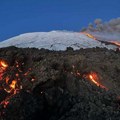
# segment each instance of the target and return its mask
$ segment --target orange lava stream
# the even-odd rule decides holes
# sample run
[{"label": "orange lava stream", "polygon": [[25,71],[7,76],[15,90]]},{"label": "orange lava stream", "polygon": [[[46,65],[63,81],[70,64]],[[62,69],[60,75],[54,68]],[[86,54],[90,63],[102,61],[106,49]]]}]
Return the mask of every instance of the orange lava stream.
[{"label": "orange lava stream", "polygon": [[89,80],[90,80],[99,87],[103,88],[104,89],[108,90],[108,88],[99,83],[99,78],[97,74],[95,73],[90,73],[88,76]]},{"label": "orange lava stream", "polygon": [[4,73],[8,66],[8,65],[4,60],[0,60],[0,80],[2,80],[3,74]]},{"label": "orange lava stream", "polygon": [[89,80],[97,86],[103,89],[108,90],[108,88],[100,83],[100,81],[99,74],[98,76],[96,72],[92,72],[81,74],[81,72],[77,69],[75,65],[72,65],[73,71],[70,72],[71,74],[78,77],[82,77]]},{"label": "orange lava stream", "polygon": [[92,35],[86,32],[80,32],[83,34],[90,38],[91,38],[95,40],[97,40],[97,38],[96,38]]},{"label": "orange lava stream", "polygon": [[[94,39],[94,40],[98,40],[99,42],[100,40],[98,40],[96,37],[91,34],[86,32],[80,32],[88,37]],[[116,45],[116,46],[120,47],[120,42],[117,41],[105,41],[107,42]],[[101,40],[102,41],[102,40]]]},{"label": "orange lava stream", "polygon": [[120,47],[120,42],[116,41],[110,41],[110,43],[114,44],[119,47]]}]

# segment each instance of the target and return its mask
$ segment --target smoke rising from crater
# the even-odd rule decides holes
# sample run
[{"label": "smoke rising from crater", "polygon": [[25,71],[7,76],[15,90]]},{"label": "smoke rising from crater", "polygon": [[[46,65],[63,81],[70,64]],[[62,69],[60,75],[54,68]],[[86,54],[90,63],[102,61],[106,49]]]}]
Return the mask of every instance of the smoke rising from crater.
[{"label": "smoke rising from crater", "polygon": [[88,32],[92,34],[99,39],[106,41],[119,41],[120,43],[120,16],[119,18],[113,19],[109,20],[111,21],[105,22],[104,23],[101,19],[97,19],[93,22],[95,23],[90,23],[87,28],[83,28],[82,31],[84,31]]}]

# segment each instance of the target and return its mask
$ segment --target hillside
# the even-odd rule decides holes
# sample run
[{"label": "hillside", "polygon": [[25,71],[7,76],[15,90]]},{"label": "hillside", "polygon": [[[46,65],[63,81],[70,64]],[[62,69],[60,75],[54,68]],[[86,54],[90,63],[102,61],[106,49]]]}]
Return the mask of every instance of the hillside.
[{"label": "hillside", "polygon": [[120,113],[119,108],[120,102],[119,98],[120,94],[120,62],[119,64],[120,56],[120,52],[118,51],[108,50],[104,48],[80,49],[82,50],[73,51],[71,48],[66,51],[51,51],[43,49],[40,50],[33,48],[34,49],[10,47],[8,48],[1,48],[0,51],[0,88],[0,120],[35,120],[33,119],[49,120],[106,120],[110,119],[115,120],[119,119]]}]

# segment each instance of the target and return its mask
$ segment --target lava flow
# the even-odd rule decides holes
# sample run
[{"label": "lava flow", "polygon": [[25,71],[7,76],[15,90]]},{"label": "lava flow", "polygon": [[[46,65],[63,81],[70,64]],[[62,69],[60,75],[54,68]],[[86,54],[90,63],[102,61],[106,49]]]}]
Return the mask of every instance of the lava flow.
[{"label": "lava flow", "polygon": [[119,47],[120,47],[120,42],[116,41],[110,41],[110,43],[111,43]]},{"label": "lava flow", "polygon": [[91,38],[98,41],[110,44],[112,44],[120,48],[120,42],[116,41],[110,41],[112,40],[108,41],[104,41],[99,39],[99,41],[97,38],[91,34],[86,32],[80,32],[83,34],[90,38]]},{"label": "lava flow", "polygon": [[[30,74],[31,68],[30,68],[26,71],[25,71],[22,69],[24,64],[24,63],[16,61],[15,62],[13,66],[9,66],[5,60],[0,60],[0,89],[5,91],[7,95],[6,94],[6,98],[2,101],[0,103],[1,107],[2,105],[4,109],[5,108],[8,106],[9,102],[9,101],[15,94],[19,93],[22,88],[23,90],[23,85],[22,80],[24,77],[24,80],[26,80],[30,82],[32,82],[36,79],[35,78],[34,76],[30,76]],[[1,110],[0,114],[4,113]]]},{"label": "lava flow", "polygon": [[72,70],[71,73],[71,74],[79,78],[80,76],[80,78],[84,78],[88,80],[89,80],[97,86],[103,89],[108,90],[108,88],[100,83],[100,79],[98,74],[96,72],[82,73],[74,66],[76,65],[72,65],[73,72]]},{"label": "lava flow", "polygon": [[89,80],[90,80],[99,87],[100,87],[107,90],[109,89],[103,85],[99,82],[99,78],[97,74],[94,72],[92,72],[87,75],[87,76]]},{"label": "lava flow", "polygon": [[97,40],[97,38],[96,38],[92,35],[86,32],[80,32],[83,34],[90,38],[91,38],[95,40]]},{"label": "lava flow", "polygon": [[0,61],[0,80],[2,80],[3,74],[7,68],[8,66],[9,65],[5,62],[7,61],[1,60]]}]

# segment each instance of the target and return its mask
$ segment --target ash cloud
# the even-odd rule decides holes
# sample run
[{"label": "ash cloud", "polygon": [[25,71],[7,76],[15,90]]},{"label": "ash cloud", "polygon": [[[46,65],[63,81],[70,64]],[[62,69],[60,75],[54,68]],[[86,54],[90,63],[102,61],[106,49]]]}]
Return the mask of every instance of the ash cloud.
[{"label": "ash cloud", "polygon": [[120,16],[119,18],[113,19],[111,19],[111,20],[107,22],[103,22],[102,19],[97,19],[92,23],[90,23],[87,27],[82,29],[82,31],[84,31],[88,32],[92,34],[99,39],[106,41],[119,41],[120,43]]}]

